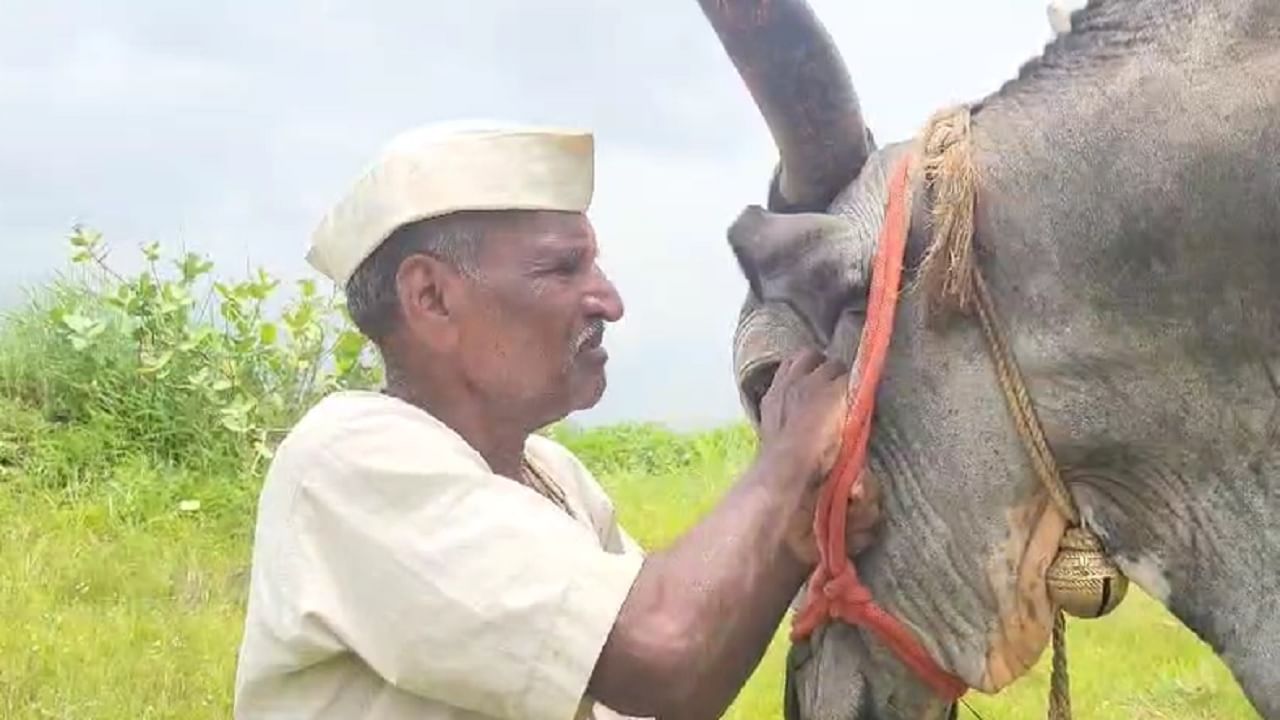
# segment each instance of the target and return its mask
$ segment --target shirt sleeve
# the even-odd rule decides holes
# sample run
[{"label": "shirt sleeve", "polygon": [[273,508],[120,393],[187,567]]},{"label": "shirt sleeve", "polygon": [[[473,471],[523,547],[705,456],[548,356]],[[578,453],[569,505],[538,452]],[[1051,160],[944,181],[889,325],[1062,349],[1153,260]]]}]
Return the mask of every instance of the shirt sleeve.
[{"label": "shirt sleeve", "polygon": [[468,471],[449,463],[435,463],[444,470],[422,470],[431,464],[420,446],[409,451],[388,436],[353,449],[314,448],[325,457],[311,460],[310,471],[299,480],[291,514],[302,549],[296,589],[299,615],[322,627],[399,689],[492,717],[525,720],[570,720],[578,716],[595,663],[643,561],[639,555],[605,552],[593,532],[520,483],[482,470]]}]

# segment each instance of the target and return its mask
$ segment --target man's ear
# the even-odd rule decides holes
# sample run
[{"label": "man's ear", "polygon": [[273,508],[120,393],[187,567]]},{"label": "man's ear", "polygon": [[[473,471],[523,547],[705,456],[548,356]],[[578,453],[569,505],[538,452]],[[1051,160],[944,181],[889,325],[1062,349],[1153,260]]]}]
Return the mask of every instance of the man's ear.
[{"label": "man's ear", "polygon": [[415,337],[424,338],[433,343],[452,343],[456,336],[456,324],[460,287],[456,273],[446,264],[438,259],[424,254],[415,254],[405,259],[400,265],[396,274],[396,287],[402,323],[405,329]]}]

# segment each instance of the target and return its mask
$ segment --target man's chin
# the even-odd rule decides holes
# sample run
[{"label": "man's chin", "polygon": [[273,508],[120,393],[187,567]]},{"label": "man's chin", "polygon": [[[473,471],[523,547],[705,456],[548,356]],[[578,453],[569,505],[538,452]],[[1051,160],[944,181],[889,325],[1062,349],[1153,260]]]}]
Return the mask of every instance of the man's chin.
[{"label": "man's chin", "polygon": [[595,406],[601,399],[607,386],[607,381],[603,369],[592,373],[592,377],[583,377],[578,379],[573,389],[572,396],[572,404],[573,411],[587,410]]}]

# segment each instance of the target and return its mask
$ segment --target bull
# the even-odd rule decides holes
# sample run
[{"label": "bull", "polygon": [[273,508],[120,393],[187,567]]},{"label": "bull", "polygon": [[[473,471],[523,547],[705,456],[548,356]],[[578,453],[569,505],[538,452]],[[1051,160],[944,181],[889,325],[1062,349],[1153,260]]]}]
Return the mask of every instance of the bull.
[{"label": "bull", "polygon": [[[1068,15],[1050,8],[1057,34],[1005,84],[965,107],[973,175],[972,250],[1078,517],[1118,568],[1217,652],[1261,716],[1280,719],[1280,605],[1280,444],[1280,209],[1280,3],[1275,0],[1094,0]],[[1028,671],[1048,645],[1056,613],[1045,578],[1069,522],[1039,481],[1004,398],[980,324],[961,317],[940,321],[920,280],[932,244],[930,196],[913,173],[901,295],[877,400],[866,465],[883,489],[884,517],[877,545],[856,558],[858,575],[877,603],[909,630],[930,660],[972,690],[996,693]],[[735,379],[748,418],[758,419],[759,403],[781,356],[814,345],[852,363],[894,167],[920,144],[905,140],[880,146],[863,120],[854,86],[831,38],[803,0],[699,0],[704,15],[753,98],[779,153],[763,206],[750,205],[728,226],[727,239],[750,288],[739,317],[733,354]],[[787,662],[786,716],[796,720],[944,717],[956,709],[878,640],[857,624],[831,621],[791,645]]]}]

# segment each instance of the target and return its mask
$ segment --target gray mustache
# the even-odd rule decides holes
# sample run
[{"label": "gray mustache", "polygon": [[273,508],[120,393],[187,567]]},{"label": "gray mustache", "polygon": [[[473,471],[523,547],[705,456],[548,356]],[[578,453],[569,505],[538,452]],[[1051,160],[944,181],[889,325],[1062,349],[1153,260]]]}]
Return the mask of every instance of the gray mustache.
[{"label": "gray mustache", "polygon": [[586,345],[602,339],[604,328],[604,322],[601,320],[595,320],[590,323],[580,332],[575,341],[574,351],[578,352]]}]

